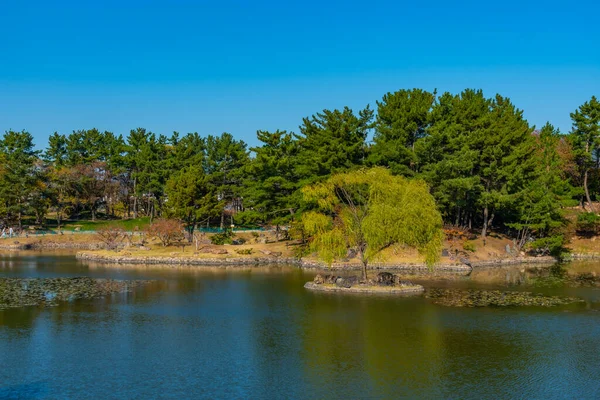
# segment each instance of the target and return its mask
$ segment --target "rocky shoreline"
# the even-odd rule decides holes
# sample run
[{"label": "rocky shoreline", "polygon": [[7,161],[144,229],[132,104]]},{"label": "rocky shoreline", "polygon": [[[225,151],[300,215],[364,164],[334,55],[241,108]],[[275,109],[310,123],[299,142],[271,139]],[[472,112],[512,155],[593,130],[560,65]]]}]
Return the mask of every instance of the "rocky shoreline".
[{"label": "rocky shoreline", "polygon": [[62,242],[42,241],[38,241],[30,243],[21,243],[16,241],[11,244],[0,243],[0,250],[16,251],[31,250],[45,250],[43,249],[52,250],[99,250],[104,248],[101,243],[71,242]]},{"label": "rocky shoreline", "polygon": [[424,287],[420,285],[414,284],[410,286],[394,287],[396,286],[379,286],[361,285],[353,286],[348,288],[344,287],[339,287],[333,284],[318,284],[314,282],[308,282],[303,286],[307,289],[316,291],[331,292],[361,293],[382,294],[419,294],[424,292]]},{"label": "rocky shoreline", "polygon": [[[283,257],[268,256],[264,257],[250,257],[198,258],[174,256],[139,256],[115,254],[109,255],[85,252],[77,252],[76,257],[81,260],[117,264],[150,265],[156,264],[202,266],[248,266],[272,264],[296,266],[303,269],[316,270],[328,269],[339,271],[357,271],[363,267],[357,263],[335,263],[330,267],[324,263],[312,260]],[[435,266],[435,270],[454,272],[469,272],[475,267],[494,267],[510,265],[531,264],[552,264],[558,261],[553,257],[519,257],[511,259],[501,259],[485,261],[472,261],[470,265],[454,263],[439,264]],[[431,270],[423,263],[406,263],[402,264],[382,263],[373,263],[369,266],[370,270],[426,271]]]}]

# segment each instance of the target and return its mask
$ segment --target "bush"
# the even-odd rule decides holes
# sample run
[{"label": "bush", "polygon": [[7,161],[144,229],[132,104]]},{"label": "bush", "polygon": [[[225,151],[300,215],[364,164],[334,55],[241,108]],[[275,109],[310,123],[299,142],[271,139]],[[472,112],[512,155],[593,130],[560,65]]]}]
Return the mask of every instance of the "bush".
[{"label": "bush", "polygon": [[122,227],[114,225],[110,225],[97,229],[96,235],[99,240],[104,243],[107,249],[115,249],[121,241],[125,238],[126,234],[125,230]]},{"label": "bush", "polygon": [[236,250],[236,253],[242,255],[249,255],[253,253],[253,249],[251,248],[247,249],[240,249]]},{"label": "bush", "polygon": [[465,241],[463,244],[463,249],[466,251],[473,252],[477,251],[476,250],[475,244],[469,241]]},{"label": "bush", "polygon": [[212,244],[217,245],[232,244],[233,242],[232,237],[233,239],[233,232],[228,229],[220,233],[215,234],[212,236],[210,238]]},{"label": "bush", "polygon": [[538,239],[530,243],[529,248],[537,254],[542,255],[551,255],[556,257],[561,258],[569,252],[565,247],[566,242],[563,235],[557,235],[555,236],[551,236]]},{"label": "bush", "polygon": [[164,247],[180,242],[184,240],[184,231],[183,226],[180,221],[172,219],[158,219],[146,228],[146,234],[150,237],[155,237],[160,240]]},{"label": "bush", "polygon": [[598,231],[599,226],[600,228],[600,217],[596,213],[590,212],[586,212],[578,215],[576,223],[576,229],[578,234],[589,235],[595,235]]}]

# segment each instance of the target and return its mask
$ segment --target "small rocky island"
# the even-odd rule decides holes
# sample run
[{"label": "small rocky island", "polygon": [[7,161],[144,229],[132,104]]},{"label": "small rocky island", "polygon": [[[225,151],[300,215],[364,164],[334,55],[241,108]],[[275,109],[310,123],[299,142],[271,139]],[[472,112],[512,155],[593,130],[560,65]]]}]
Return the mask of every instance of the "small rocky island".
[{"label": "small rocky island", "polygon": [[344,277],[335,275],[316,275],[313,281],[305,283],[305,288],[318,291],[335,292],[368,293],[382,293],[407,294],[422,293],[424,290],[423,286],[406,281],[401,280],[400,276],[387,272],[379,272],[374,279],[362,280],[355,276]]},{"label": "small rocky island", "polygon": [[0,309],[6,308],[30,306],[54,306],[61,302],[83,299],[90,299],[102,297],[118,293],[130,292],[136,287],[141,285],[145,281],[126,281],[107,279],[94,279],[86,277],[75,277],[73,278],[0,278]]}]

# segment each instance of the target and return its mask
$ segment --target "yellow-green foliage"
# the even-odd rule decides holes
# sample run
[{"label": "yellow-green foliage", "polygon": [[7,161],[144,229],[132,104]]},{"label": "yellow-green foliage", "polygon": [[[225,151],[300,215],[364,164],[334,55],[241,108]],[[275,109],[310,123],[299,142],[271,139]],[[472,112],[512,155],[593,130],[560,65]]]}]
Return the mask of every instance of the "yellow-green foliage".
[{"label": "yellow-green foliage", "polygon": [[419,180],[408,180],[399,176],[393,176],[386,168],[376,167],[370,169],[366,169],[334,175],[325,182],[305,187],[302,191],[305,201],[314,205],[317,210],[303,214],[302,221],[304,231],[312,237],[311,249],[319,254],[320,258],[329,263],[344,256],[348,247],[356,248],[365,264],[387,247],[396,244],[404,244],[415,248],[426,257],[426,261],[430,266],[439,260],[443,237],[441,216],[426,184]]},{"label": "yellow-green foliage", "polygon": [[466,251],[475,252],[476,250],[476,248],[474,243],[469,241],[465,241],[463,244],[463,249]]}]

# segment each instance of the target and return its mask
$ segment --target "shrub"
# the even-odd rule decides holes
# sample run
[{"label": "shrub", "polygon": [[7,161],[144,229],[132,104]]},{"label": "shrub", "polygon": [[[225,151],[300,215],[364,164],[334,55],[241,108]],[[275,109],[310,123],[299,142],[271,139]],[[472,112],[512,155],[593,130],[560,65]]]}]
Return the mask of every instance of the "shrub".
[{"label": "shrub", "polygon": [[566,242],[563,235],[556,235],[538,239],[531,242],[529,246],[531,250],[537,254],[542,255],[551,255],[560,258],[568,254],[568,250],[565,247]]},{"label": "shrub", "polygon": [[465,241],[463,244],[463,249],[466,251],[473,252],[477,251],[476,250],[475,244],[469,241]]},{"label": "shrub", "polygon": [[242,255],[249,255],[253,253],[253,249],[251,248],[247,249],[240,249],[236,250],[236,253]]},{"label": "shrub", "polygon": [[227,229],[225,231],[215,234],[214,235],[210,237],[211,243],[215,245],[231,244],[233,243],[232,236],[233,238],[233,233],[231,230]]},{"label": "shrub", "polygon": [[591,235],[595,235],[597,232],[600,225],[600,217],[596,213],[590,212],[585,212],[587,213],[582,213],[578,215],[576,223],[576,229],[578,234]]},{"label": "shrub", "polygon": [[114,225],[109,225],[96,230],[96,235],[99,240],[105,244],[106,248],[111,250],[116,248],[121,241],[126,237],[126,232],[122,227]]},{"label": "shrub", "polygon": [[184,241],[184,231],[183,226],[180,221],[173,219],[158,219],[146,228],[146,234],[150,237],[154,237],[158,238],[164,247],[180,242]]}]

